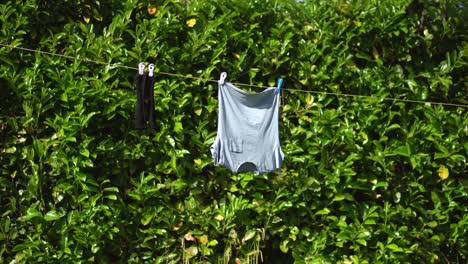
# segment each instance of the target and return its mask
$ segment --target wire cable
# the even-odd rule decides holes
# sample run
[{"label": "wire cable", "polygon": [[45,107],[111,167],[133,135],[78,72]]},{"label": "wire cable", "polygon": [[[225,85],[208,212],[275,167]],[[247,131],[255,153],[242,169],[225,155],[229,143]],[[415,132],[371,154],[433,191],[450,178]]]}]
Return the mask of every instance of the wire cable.
[{"label": "wire cable", "polygon": [[[439,102],[428,101],[424,101],[405,99],[386,97],[379,97],[367,95],[350,94],[346,93],[340,93],[320,91],[310,90],[306,90],[287,88],[281,88],[289,92],[298,92],[320,94],[339,96],[348,97],[363,98],[402,102],[409,103],[415,103],[436,105],[449,106],[457,107],[468,108],[468,105],[464,104],[459,104]],[[38,50],[22,47],[9,45],[1,43],[0,42],[0,46],[20,50],[52,56],[62,57],[64,58],[86,62],[89,62],[104,65],[115,68],[122,68],[136,70],[138,71],[138,68],[124,65],[117,63],[111,63],[84,58]],[[157,74],[175,77],[202,81],[207,82],[213,82],[217,84],[218,80],[206,79],[199,77],[185,75],[166,72],[159,71],[154,73]],[[241,83],[233,83],[234,85],[265,89],[268,87],[249,84]]]}]

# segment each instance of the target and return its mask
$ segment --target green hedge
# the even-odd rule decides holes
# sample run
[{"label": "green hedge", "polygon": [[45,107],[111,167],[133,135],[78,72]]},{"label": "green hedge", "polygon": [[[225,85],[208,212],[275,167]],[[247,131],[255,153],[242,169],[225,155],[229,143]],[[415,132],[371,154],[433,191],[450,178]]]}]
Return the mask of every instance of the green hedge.
[{"label": "green hedge", "polygon": [[[2,1],[0,5],[0,43],[81,58],[73,59],[0,46],[0,189],[0,263],[233,263],[236,258],[244,263],[458,263],[468,262],[468,183],[466,162],[468,147],[467,8],[459,1],[400,0],[378,1],[289,1],[285,0],[231,1],[202,0],[198,1],[61,1]],[[217,109],[217,85],[208,79],[217,79],[221,71],[228,71],[228,81],[266,86],[275,84],[276,77],[284,77],[280,122],[280,137],[286,157],[281,171],[258,175],[250,173],[232,174],[226,168],[213,166],[209,148],[216,135]],[[133,122],[136,99],[134,87],[135,68],[140,61],[156,64],[155,104],[157,129],[136,131]],[[465,105],[457,106],[417,103],[383,98],[438,102]],[[107,65],[81,60],[86,58],[112,64]],[[342,96],[335,93],[364,95],[369,97]]]}]

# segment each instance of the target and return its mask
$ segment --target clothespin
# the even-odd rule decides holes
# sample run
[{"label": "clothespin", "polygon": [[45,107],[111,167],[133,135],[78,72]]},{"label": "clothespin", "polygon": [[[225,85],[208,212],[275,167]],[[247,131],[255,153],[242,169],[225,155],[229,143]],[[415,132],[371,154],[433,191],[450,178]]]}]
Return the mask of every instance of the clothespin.
[{"label": "clothespin", "polygon": [[275,92],[276,94],[280,93],[281,88],[283,81],[283,79],[282,78],[278,78],[277,81],[277,87]]},{"label": "clothespin", "polygon": [[139,71],[139,75],[143,75],[144,74],[144,70],[145,66],[144,62],[140,62],[142,63],[139,63],[138,67]]},{"label": "clothespin", "polygon": [[154,69],[154,64],[150,64],[148,68],[149,68],[149,72],[148,75],[149,77],[153,77]]},{"label": "clothespin", "polygon": [[222,72],[220,76],[220,78],[218,82],[219,84],[223,85],[225,82],[226,76],[227,78],[227,74],[226,72]]}]

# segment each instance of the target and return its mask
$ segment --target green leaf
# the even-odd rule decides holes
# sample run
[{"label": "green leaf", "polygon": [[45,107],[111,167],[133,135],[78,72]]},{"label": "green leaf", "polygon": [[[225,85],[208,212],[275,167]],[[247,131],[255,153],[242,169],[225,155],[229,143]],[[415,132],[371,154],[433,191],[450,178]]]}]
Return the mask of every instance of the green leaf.
[{"label": "green leaf", "polygon": [[356,242],[364,246],[367,246],[367,241],[363,239],[357,239]]},{"label": "green leaf", "polygon": [[80,154],[84,156],[85,157],[89,157],[89,150],[85,149],[81,149],[83,150],[80,150]]},{"label": "green leaf", "polygon": [[103,189],[103,191],[108,192],[114,192],[118,193],[119,191],[120,190],[116,187],[107,187]]},{"label": "green leaf", "polygon": [[38,244],[34,242],[30,242],[28,241],[14,246],[12,250],[14,251],[12,252],[17,252],[22,251],[27,249],[31,250],[32,249],[37,250],[35,251],[39,250],[39,248]]},{"label": "green leaf", "polygon": [[407,143],[404,145],[399,147],[392,152],[393,153],[397,155],[405,156],[406,157],[410,157],[411,153],[410,154],[410,149],[408,143]]},{"label": "green leaf", "polygon": [[214,240],[209,240],[208,244],[206,245],[210,246],[214,246],[218,245],[218,241],[213,239]]},{"label": "green leaf", "polygon": [[16,152],[16,147],[14,146],[11,147],[6,149],[3,149],[3,153],[11,154]]},{"label": "green leaf", "polygon": [[333,199],[333,201],[341,201],[345,199],[345,195],[341,194],[336,195]]},{"label": "green leaf", "polygon": [[289,240],[283,240],[280,244],[280,249],[283,253],[287,253],[289,251],[289,247],[288,246]]},{"label": "green leaf", "polygon": [[33,208],[28,208],[27,212],[26,210],[26,215],[25,215],[21,217],[20,216],[20,220],[25,221],[32,220],[30,219],[37,218],[41,218],[42,220],[42,214],[37,209]]},{"label": "green leaf", "polygon": [[58,214],[55,210],[52,210],[48,212],[47,213],[44,217],[45,220],[47,221],[51,221],[55,220],[60,219],[63,215]]},{"label": "green leaf", "polygon": [[141,219],[141,224],[145,226],[149,224],[153,218],[154,216],[154,214],[152,213],[145,213],[143,217]]},{"label": "green leaf", "polygon": [[372,188],[372,190],[374,190],[378,188],[383,187],[385,189],[387,189],[388,185],[388,182],[386,182],[380,181],[382,182],[377,182]]},{"label": "green leaf", "polygon": [[330,213],[330,210],[327,208],[323,208],[325,209],[322,209],[316,212],[315,215],[326,215]]},{"label": "green leaf", "polygon": [[100,246],[97,244],[93,244],[91,248],[92,253],[95,254],[100,250]]},{"label": "green leaf", "polygon": [[404,252],[402,248],[395,244],[390,244],[385,247],[387,248],[394,252]]},{"label": "green leaf", "polygon": [[105,198],[112,200],[117,200],[118,199],[116,195],[114,194],[107,194],[109,195],[105,195]]},{"label": "green leaf", "polygon": [[242,242],[245,242],[253,238],[256,234],[256,230],[248,230],[244,236],[242,240]]}]

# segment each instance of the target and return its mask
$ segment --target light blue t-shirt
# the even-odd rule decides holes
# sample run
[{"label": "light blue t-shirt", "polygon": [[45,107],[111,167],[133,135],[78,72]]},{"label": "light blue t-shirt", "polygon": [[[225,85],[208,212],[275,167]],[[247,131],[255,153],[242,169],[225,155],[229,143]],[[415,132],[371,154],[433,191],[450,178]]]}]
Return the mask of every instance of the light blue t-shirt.
[{"label": "light blue t-shirt", "polygon": [[219,108],[217,136],[215,141],[210,148],[214,160],[214,164],[224,166],[231,170],[233,173],[248,171],[259,173],[268,172],[280,168],[284,157],[284,154],[281,149],[279,138],[278,122],[279,104],[279,93],[275,93],[276,88],[270,87],[259,93],[250,93],[242,90],[227,82],[224,84],[219,84],[218,91]]}]

